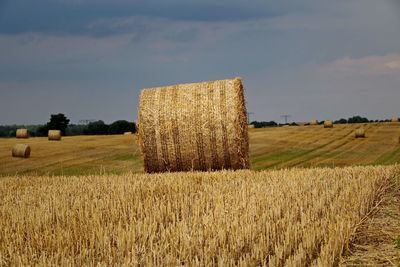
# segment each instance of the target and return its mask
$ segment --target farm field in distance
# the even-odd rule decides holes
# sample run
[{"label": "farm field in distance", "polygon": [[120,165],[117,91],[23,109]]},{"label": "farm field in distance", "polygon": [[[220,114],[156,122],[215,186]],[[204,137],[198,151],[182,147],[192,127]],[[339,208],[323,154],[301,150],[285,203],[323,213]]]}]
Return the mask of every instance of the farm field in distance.
[{"label": "farm field in distance", "polygon": [[[391,164],[400,162],[400,146],[399,142],[400,130],[400,124],[382,123],[374,123],[370,124],[350,124],[336,125],[330,129],[326,129],[321,126],[300,126],[267,128],[250,130],[250,148],[251,166],[253,170],[274,169],[279,169],[291,167],[333,167],[338,166]],[[24,174],[75,175],[83,175],[104,173],[113,174],[121,174],[127,172],[143,172],[143,162],[135,135],[115,135],[111,136],[87,136],[65,137],[59,142],[55,141],[51,142],[44,138],[14,139],[0,139],[0,175]],[[15,143],[25,143],[31,146],[32,151],[30,159],[11,158],[11,149]],[[355,139],[354,131],[361,127],[365,127],[367,138]]]}]

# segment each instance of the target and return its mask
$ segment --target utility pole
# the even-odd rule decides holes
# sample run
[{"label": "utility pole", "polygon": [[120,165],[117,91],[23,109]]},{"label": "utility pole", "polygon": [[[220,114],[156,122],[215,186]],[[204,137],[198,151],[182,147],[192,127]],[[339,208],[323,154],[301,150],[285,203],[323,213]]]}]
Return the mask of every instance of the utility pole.
[{"label": "utility pole", "polygon": [[250,115],[254,115],[256,113],[252,112],[247,112],[247,118],[248,120],[247,124],[250,124],[251,120],[250,119]]},{"label": "utility pole", "polygon": [[288,122],[288,118],[289,118],[292,116],[288,114],[284,114],[286,115],[281,115],[281,117],[285,119],[285,124],[289,123]]}]

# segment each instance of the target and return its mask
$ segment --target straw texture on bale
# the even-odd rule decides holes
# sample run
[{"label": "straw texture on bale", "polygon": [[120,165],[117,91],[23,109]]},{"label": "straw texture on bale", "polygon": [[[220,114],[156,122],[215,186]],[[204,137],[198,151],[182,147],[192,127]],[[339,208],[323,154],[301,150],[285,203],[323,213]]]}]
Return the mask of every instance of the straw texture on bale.
[{"label": "straw texture on bale", "polygon": [[28,158],[30,155],[31,150],[29,145],[24,144],[16,144],[12,149],[12,156],[15,157]]},{"label": "straw texture on bale", "polygon": [[391,120],[391,122],[399,122],[399,118],[397,117],[393,117]]},{"label": "straw texture on bale", "polygon": [[331,120],[328,120],[324,121],[324,128],[333,128],[333,122]]},{"label": "straw texture on bale", "polygon": [[355,134],[355,138],[365,138],[365,130],[361,128],[362,129],[356,129]]},{"label": "straw texture on bale", "polygon": [[61,131],[59,130],[49,130],[48,133],[48,140],[54,141],[58,141],[61,140]]},{"label": "straw texture on bale", "polygon": [[144,159],[144,168],[146,172],[183,171],[197,170],[201,171],[227,169],[240,169],[249,168],[247,112],[246,111],[243,86],[240,78],[233,79],[184,84],[155,88],[143,89],[140,98],[139,122],[138,135]]},{"label": "straw texture on bale", "polygon": [[318,125],[318,121],[316,120],[312,120],[308,123],[311,125]]},{"label": "straw texture on bale", "polygon": [[29,138],[29,133],[27,129],[17,129],[16,134],[16,138]]}]

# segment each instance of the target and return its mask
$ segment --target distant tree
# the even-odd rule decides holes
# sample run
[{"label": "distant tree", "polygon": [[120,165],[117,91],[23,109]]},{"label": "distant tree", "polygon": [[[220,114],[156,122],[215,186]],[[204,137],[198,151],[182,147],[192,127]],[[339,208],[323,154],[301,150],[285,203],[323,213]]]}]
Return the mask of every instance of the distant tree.
[{"label": "distant tree", "polygon": [[343,118],[342,118],[334,122],[336,124],[345,124],[349,122],[345,119]]},{"label": "distant tree", "polygon": [[0,126],[0,137],[7,137],[8,135],[7,126]]},{"label": "distant tree", "polygon": [[104,121],[100,120],[98,121],[92,122],[88,124],[86,129],[84,129],[83,133],[87,135],[108,135],[109,125],[105,124]]},{"label": "distant tree", "polygon": [[69,124],[66,130],[66,135],[70,136],[83,135],[87,129],[88,127],[88,125],[80,124]]},{"label": "distant tree", "polygon": [[16,125],[7,125],[5,126],[0,126],[0,137],[15,137],[17,128],[20,128]]},{"label": "distant tree", "polygon": [[278,124],[274,121],[264,122],[266,121],[254,121],[250,123],[253,124],[255,128],[259,128],[270,127],[278,126]]},{"label": "distant tree", "polygon": [[369,119],[359,116],[354,116],[348,119],[348,123],[368,123],[369,121]]},{"label": "distant tree", "polygon": [[48,132],[48,129],[47,125],[42,125],[38,127],[35,133],[35,136],[44,137],[42,136],[47,136]]},{"label": "distant tree", "polygon": [[127,120],[119,120],[114,122],[110,125],[108,133],[111,134],[122,134],[125,132],[136,132],[136,130],[135,123],[126,121]]},{"label": "distant tree", "polygon": [[60,130],[64,136],[66,131],[66,130],[70,121],[64,114],[60,113],[58,114],[52,114],[50,120],[47,124],[47,130]]}]

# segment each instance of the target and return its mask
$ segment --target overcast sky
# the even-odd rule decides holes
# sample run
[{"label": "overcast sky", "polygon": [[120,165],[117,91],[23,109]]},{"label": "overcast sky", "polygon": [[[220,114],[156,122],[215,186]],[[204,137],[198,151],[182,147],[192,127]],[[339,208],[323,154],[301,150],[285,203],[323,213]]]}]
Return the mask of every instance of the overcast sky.
[{"label": "overcast sky", "polygon": [[119,119],[136,120],[140,88],[236,77],[242,77],[245,85],[248,110],[255,113],[251,119],[281,121],[281,114],[291,114],[294,121],[303,121],[315,118],[320,120],[361,115],[372,119],[389,118],[400,113],[400,0],[246,0],[201,0],[195,1],[177,0],[0,0],[0,124],[26,124],[47,122],[52,113],[64,113],[74,122],[85,119],[100,119],[109,122]]}]

